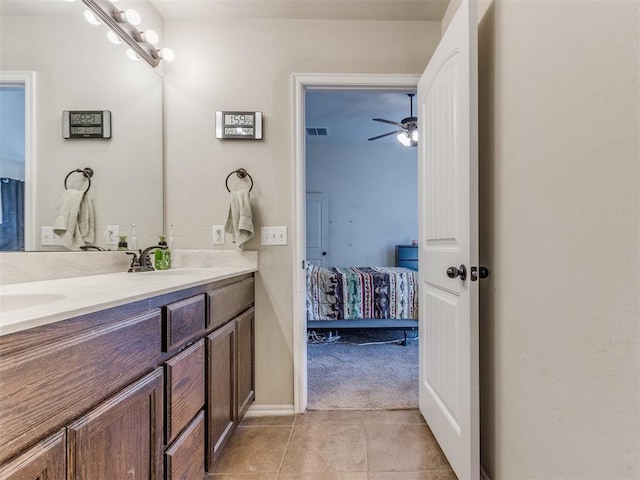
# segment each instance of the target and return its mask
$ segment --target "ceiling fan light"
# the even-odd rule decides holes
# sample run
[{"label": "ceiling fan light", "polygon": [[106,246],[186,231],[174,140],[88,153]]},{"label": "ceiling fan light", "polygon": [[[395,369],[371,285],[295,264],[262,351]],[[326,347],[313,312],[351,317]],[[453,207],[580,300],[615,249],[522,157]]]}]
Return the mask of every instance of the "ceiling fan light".
[{"label": "ceiling fan light", "polygon": [[406,146],[410,146],[411,144],[411,140],[408,135],[407,132],[402,132],[397,135],[398,142],[399,141],[402,145]]},{"label": "ceiling fan light", "polygon": [[411,132],[410,138],[411,136],[411,141],[416,142],[418,141],[418,131],[419,130],[415,129]]}]

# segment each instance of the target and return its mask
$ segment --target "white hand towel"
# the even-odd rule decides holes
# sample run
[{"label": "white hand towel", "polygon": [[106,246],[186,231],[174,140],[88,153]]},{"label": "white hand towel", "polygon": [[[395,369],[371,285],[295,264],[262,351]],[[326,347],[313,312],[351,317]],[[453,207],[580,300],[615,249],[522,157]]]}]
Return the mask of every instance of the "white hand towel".
[{"label": "white hand towel", "polygon": [[231,198],[229,212],[225,227],[225,231],[235,237],[233,241],[239,248],[254,236],[254,229],[252,221],[252,212],[249,199],[249,190],[240,190],[231,192]]},{"label": "white hand towel", "polygon": [[80,246],[84,246],[86,242],[93,243],[95,239],[95,219],[93,203],[90,197],[83,191],[72,189],[66,189],[59,201],[56,216],[53,223],[54,233],[62,237],[62,245],[71,250],[80,250]]}]

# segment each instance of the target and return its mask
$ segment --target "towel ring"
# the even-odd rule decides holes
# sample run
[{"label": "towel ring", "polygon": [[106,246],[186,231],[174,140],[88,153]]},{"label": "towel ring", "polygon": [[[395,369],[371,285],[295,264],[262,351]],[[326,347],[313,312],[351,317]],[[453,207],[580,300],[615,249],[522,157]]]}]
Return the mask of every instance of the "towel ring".
[{"label": "towel ring", "polygon": [[226,188],[230,193],[231,191],[228,185],[228,181],[231,176],[235,173],[236,173],[237,177],[241,179],[246,177],[248,176],[251,182],[250,188],[249,189],[249,193],[252,189],[254,184],[251,175],[243,168],[239,168],[239,169],[231,172],[226,178],[225,183]]},{"label": "towel ring", "polygon": [[64,180],[64,186],[66,190],[67,188],[67,178],[74,173],[82,173],[84,177],[88,179],[88,184],[87,188],[84,193],[88,192],[91,186],[91,177],[93,176],[94,172],[90,167],[87,167],[83,169],[77,169],[73,170],[67,174]]}]

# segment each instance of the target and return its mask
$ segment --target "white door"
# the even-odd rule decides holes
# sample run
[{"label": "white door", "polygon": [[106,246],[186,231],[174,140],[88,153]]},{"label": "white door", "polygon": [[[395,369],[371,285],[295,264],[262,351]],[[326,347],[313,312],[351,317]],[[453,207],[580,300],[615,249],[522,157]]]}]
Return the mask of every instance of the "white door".
[{"label": "white door", "polygon": [[324,193],[306,193],[306,259],[308,263],[319,266],[327,266],[328,262],[328,195]]},{"label": "white door", "polygon": [[[478,266],[477,153],[477,7],[474,0],[463,0],[418,84],[419,158],[419,213],[420,250],[419,254],[420,296],[420,330],[419,403],[421,411],[460,480],[479,479],[478,307],[478,281],[472,281],[471,268]],[[466,279],[454,275],[462,264],[466,267]]]}]

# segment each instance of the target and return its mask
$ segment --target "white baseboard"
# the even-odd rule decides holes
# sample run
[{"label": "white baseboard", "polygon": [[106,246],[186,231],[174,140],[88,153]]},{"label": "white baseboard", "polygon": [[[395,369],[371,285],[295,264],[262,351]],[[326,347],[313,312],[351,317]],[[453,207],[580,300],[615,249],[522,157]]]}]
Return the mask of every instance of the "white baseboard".
[{"label": "white baseboard", "polygon": [[491,480],[490,478],[482,466],[480,466],[480,476],[482,480]]},{"label": "white baseboard", "polygon": [[273,416],[295,415],[294,405],[290,405],[286,404],[282,405],[258,405],[254,404],[249,407],[245,417]]}]

